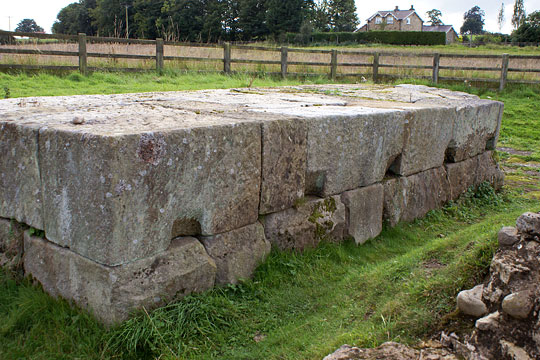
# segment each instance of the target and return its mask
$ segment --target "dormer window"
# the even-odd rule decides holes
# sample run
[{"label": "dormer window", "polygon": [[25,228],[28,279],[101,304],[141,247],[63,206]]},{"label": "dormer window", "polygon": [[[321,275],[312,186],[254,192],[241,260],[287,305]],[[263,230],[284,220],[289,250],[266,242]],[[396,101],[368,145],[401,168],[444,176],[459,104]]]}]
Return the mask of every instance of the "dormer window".
[{"label": "dormer window", "polygon": [[381,24],[382,22],[382,18],[377,16],[375,20],[376,25],[377,24]]},{"label": "dormer window", "polygon": [[387,23],[389,24],[393,24],[394,22],[394,18],[392,16],[388,16],[386,19]]},{"label": "dormer window", "polygon": [[409,25],[411,24],[411,19],[409,18],[406,19],[406,24]]}]

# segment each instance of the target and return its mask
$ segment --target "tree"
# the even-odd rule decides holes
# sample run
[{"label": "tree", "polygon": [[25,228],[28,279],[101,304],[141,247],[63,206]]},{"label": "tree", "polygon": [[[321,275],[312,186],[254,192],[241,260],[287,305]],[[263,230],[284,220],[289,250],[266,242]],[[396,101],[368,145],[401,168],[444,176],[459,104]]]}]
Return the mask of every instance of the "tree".
[{"label": "tree", "polygon": [[242,39],[246,40],[259,39],[265,38],[268,33],[269,33],[266,21],[267,1],[265,0],[239,0],[239,17],[238,24]]},{"label": "tree", "polygon": [[517,30],[513,32],[512,37],[514,41],[521,42],[540,42],[540,11],[535,11],[528,16],[522,24]]},{"label": "tree", "polygon": [[502,31],[502,28],[505,22],[505,7],[504,2],[503,2],[499,11],[497,19],[497,23],[498,25],[499,31]]},{"label": "tree", "polygon": [[44,32],[44,30],[42,27],[38,26],[34,19],[24,19],[20,22],[19,22],[15,30],[15,32],[20,32],[35,33]]},{"label": "tree", "polygon": [[355,30],[358,24],[358,18],[356,14],[356,8],[354,0],[330,0],[328,4],[329,10],[330,26],[333,31],[342,32],[351,32]]},{"label": "tree", "polygon": [[323,0],[314,4],[312,16],[313,26],[316,31],[326,32],[331,30],[330,25],[330,18],[329,5],[327,0]]},{"label": "tree", "polygon": [[92,19],[89,12],[96,7],[96,0],[82,0],[78,3],[72,3],[61,9],[57,16],[57,19],[52,27],[52,32],[56,34],[71,34],[84,33],[88,35],[95,35],[97,30],[95,26],[92,25]]},{"label": "tree", "polygon": [[475,6],[464,14],[464,22],[460,30],[461,34],[483,34],[483,27],[485,23],[484,20],[485,12],[478,7],[479,6]]},{"label": "tree", "polygon": [[512,24],[514,28],[514,29],[518,29],[524,22],[526,18],[526,14],[523,2],[523,0],[516,0],[514,6],[514,10],[512,18]]},{"label": "tree", "polygon": [[313,0],[289,0],[285,2],[281,0],[268,0],[267,5],[267,24],[270,34],[277,35],[289,32],[299,32],[300,28],[305,22],[309,21],[309,12],[313,7]]},{"label": "tree", "polygon": [[428,16],[429,20],[428,22],[433,26],[443,25],[443,23],[441,19],[442,14],[440,10],[436,9],[432,9],[426,13]]}]

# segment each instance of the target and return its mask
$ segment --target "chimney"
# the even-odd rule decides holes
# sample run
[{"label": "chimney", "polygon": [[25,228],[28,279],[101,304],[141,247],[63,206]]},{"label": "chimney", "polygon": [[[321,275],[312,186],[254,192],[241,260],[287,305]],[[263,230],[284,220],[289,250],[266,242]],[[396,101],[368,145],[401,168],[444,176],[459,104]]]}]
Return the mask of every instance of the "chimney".
[{"label": "chimney", "polygon": [[394,11],[399,11],[399,6],[396,6]]},{"label": "chimney", "polygon": [[412,4],[410,10],[415,10],[413,5]]}]

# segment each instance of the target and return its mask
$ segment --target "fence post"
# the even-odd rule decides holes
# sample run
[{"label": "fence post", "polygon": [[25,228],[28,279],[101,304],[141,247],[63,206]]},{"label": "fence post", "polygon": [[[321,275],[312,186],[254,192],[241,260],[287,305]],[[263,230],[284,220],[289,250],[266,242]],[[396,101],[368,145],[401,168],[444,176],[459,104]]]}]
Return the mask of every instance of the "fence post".
[{"label": "fence post", "polygon": [[81,74],[86,75],[87,73],[87,46],[86,48],[87,43],[86,34],[82,33],[78,33],[79,51],[79,70]]},{"label": "fence post", "polygon": [[379,58],[380,54],[378,53],[374,53],[373,58],[373,82],[377,84],[378,78]]},{"label": "fence post", "polygon": [[509,65],[509,54],[503,54],[502,57],[501,73],[499,91],[505,90],[504,89],[504,88],[507,82],[508,69]]},{"label": "fence post", "polygon": [[337,50],[333,49],[331,52],[331,69],[330,76],[332,80],[335,80],[337,76],[337,57],[338,55]]},{"label": "fence post", "polygon": [[283,79],[285,79],[287,75],[288,67],[288,63],[287,65],[288,59],[288,48],[286,47],[281,47],[281,75]]},{"label": "fence post", "polygon": [[231,50],[230,43],[227,42],[223,44],[224,52],[224,73],[229,74],[231,71]]},{"label": "fence post", "polygon": [[157,38],[156,41],[156,69],[159,73],[163,70],[164,66],[164,42],[162,38]]},{"label": "fence post", "polygon": [[432,83],[437,84],[439,79],[439,74],[440,58],[440,54],[436,53],[433,58],[433,66]]}]

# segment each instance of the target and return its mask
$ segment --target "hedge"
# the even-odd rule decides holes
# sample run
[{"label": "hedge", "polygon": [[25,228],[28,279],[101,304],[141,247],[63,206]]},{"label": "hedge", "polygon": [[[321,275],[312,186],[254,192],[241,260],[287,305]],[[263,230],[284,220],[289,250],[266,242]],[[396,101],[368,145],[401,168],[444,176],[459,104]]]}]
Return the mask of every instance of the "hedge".
[{"label": "hedge", "polygon": [[397,31],[370,31],[366,32],[317,32],[310,35],[308,39],[305,34],[287,33],[287,41],[290,43],[378,43],[396,45],[446,45],[446,34],[442,32]]}]

